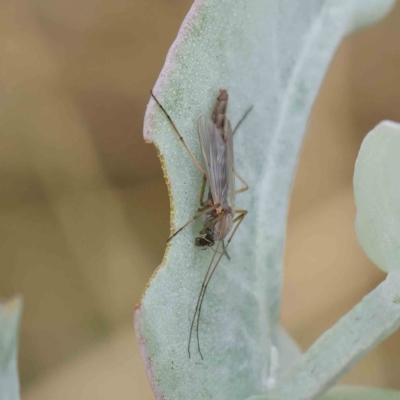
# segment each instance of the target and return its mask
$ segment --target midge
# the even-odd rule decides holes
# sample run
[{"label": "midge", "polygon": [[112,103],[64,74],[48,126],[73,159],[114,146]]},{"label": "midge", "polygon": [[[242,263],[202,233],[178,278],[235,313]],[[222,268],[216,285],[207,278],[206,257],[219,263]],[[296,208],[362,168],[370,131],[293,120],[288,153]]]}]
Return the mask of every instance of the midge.
[{"label": "midge", "polygon": [[[200,207],[195,215],[171,236],[168,241],[178,234],[181,230],[200,217],[202,217],[204,225],[200,232],[200,236],[195,239],[195,245],[204,248],[212,248],[214,252],[201,287],[191,324],[188,345],[188,353],[190,358],[190,349],[193,330],[197,317],[196,329],[197,345],[199,353],[202,359],[199,336],[199,327],[202,304],[207,287],[221,259],[225,253],[236,231],[247,213],[247,210],[236,210],[235,205],[235,195],[248,190],[248,185],[235,170],[234,166],[233,143],[233,135],[252,108],[247,111],[232,131],[229,119],[227,118],[228,92],[221,88],[211,115],[201,115],[198,120],[198,131],[200,144],[205,166],[205,171],[188,147],[171,118],[152,92],[151,95],[169,120],[174,130],[197,168],[203,174],[203,179],[200,196]],[[242,182],[243,188],[235,190],[235,176]],[[208,180],[208,194],[205,200],[204,196],[207,182]],[[223,242],[231,230],[227,243]],[[218,251],[222,242],[222,251]],[[213,248],[215,242],[217,242],[215,250]]]}]

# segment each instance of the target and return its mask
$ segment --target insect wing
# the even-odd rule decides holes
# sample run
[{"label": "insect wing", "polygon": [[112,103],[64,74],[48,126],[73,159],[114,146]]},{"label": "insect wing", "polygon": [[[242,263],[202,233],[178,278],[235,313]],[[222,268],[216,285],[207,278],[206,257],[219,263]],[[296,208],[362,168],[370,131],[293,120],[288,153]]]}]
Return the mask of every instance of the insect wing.
[{"label": "insect wing", "polygon": [[227,180],[226,178],[227,186],[227,201],[232,210],[233,214],[235,211],[235,179],[234,164],[233,141],[233,133],[230,122],[227,118],[226,120],[225,129],[225,136],[227,152],[226,162]]},{"label": "insect wing", "polygon": [[232,131],[228,120],[225,126],[223,134],[215,125],[209,116],[204,115],[199,117],[198,126],[198,130],[200,143],[205,163],[207,176],[209,181],[210,188],[214,203],[217,203],[224,207],[230,206],[234,210],[234,195],[235,190],[234,186],[233,155],[233,146]]},{"label": "insect wing", "polygon": [[213,152],[212,149],[215,145],[214,144],[213,134],[214,124],[208,116],[203,115],[198,118],[198,131],[200,144],[205,164],[206,172],[213,198],[216,202],[216,191],[215,182],[212,178],[211,173],[211,160],[213,156],[211,153]]}]

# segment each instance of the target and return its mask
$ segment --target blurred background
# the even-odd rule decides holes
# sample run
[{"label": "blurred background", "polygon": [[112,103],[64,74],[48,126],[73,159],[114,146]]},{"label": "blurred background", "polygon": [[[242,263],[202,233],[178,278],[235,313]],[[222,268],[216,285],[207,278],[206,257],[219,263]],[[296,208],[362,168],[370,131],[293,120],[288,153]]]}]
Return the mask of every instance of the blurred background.
[{"label": "blurred background", "polygon": [[[169,202],[155,148],[142,140],[142,124],[149,93],[163,65],[166,55],[192,0],[115,1],[5,0],[0,10],[1,71],[0,188],[0,296],[5,297],[21,292],[25,300],[20,339],[20,372],[24,400],[153,399],[139,354],[132,325],[133,310],[149,277],[162,259],[169,228]],[[353,166],[364,135],[382,119],[400,120],[400,5],[385,20],[346,39],[335,56],[314,108],[301,155],[290,208],[285,265],[282,323],[304,350],[383,279],[384,275],[368,261],[357,242],[354,231],[355,210],[352,189]],[[397,332],[360,362],[342,381],[348,383],[384,386],[400,389],[400,332]]]}]

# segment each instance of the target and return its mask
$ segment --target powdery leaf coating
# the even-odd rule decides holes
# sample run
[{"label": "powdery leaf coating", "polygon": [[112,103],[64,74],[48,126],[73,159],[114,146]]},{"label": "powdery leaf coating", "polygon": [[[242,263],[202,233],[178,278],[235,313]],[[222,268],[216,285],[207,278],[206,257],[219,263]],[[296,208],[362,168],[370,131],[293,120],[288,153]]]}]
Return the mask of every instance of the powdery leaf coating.
[{"label": "powdery leaf coating", "polygon": [[0,400],[20,400],[20,392],[18,376],[17,362],[18,334],[19,323],[22,307],[22,299],[17,296],[9,301],[0,303]]},{"label": "powdery leaf coating", "polygon": [[354,186],[355,200],[357,208],[356,229],[358,240],[369,258],[380,268],[385,271],[392,271],[400,268],[400,150],[400,124],[389,121],[383,121],[374,128],[364,139],[356,163],[354,177]]},{"label": "powdery leaf coating", "polygon": [[[288,199],[301,142],[315,97],[334,52],[344,35],[359,27],[376,20],[389,10],[393,0],[306,0],[299,2],[283,0],[199,0],[194,3],[170,51],[154,92],[169,113],[197,159],[201,160],[196,127],[198,116],[210,112],[220,88],[227,89],[230,96],[228,114],[234,126],[251,104],[254,108],[234,138],[236,170],[249,182],[250,190],[236,199],[237,208],[250,210],[228,249],[232,260],[223,259],[214,276],[206,294],[201,317],[200,338],[205,359],[201,362],[193,340],[192,359],[188,359],[187,346],[190,323],[203,277],[213,252],[195,249],[193,242],[201,223],[191,225],[174,238],[167,250],[163,264],[154,276],[135,314],[135,327],[151,383],[157,399],[176,400],[219,399],[241,400],[253,394],[261,393],[274,381],[272,373],[287,366],[287,357],[282,353],[289,345],[282,346],[278,321],[281,291],[282,260]],[[159,151],[170,192],[172,212],[172,230],[182,226],[197,211],[201,177],[165,117],[152,99],[145,115],[144,139],[155,143]]]}]

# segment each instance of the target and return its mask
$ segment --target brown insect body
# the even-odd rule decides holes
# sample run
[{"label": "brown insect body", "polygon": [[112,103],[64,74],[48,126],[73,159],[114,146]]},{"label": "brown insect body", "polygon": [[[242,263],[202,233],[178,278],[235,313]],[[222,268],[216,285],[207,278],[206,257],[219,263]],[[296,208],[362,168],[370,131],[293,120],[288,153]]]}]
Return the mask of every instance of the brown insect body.
[{"label": "brown insect body", "polygon": [[[190,329],[188,348],[188,353],[190,358],[190,347],[193,329],[197,317],[196,332],[199,355],[203,358],[200,347],[199,329],[201,310],[205,293],[211,279],[224,254],[229,258],[226,251],[235,233],[248,211],[235,209],[235,195],[248,189],[247,184],[234,169],[233,144],[233,136],[238,127],[243,121],[252,108],[247,111],[232,131],[229,119],[227,118],[228,92],[221,88],[211,115],[201,115],[198,120],[198,132],[205,168],[200,165],[190,150],[167,112],[151,91],[152,96],[165,114],[179,138],[195,165],[203,175],[203,180],[200,197],[200,207],[194,217],[192,218],[173,234],[168,240],[170,240],[192,222],[201,217],[203,221],[203,227],[200,232],[200,236],[195,239],[195,245],[204,249],[213,247],[217,241],[216,248],[204,278],[198,298]],[[235,191],[235,176],[245,185],[240,189]],[[203,200],[207,181],[209,185],[207,199]],[[235,223],[236,224],[225,246],[224,240],[228,235]],[[218,252],[219,247],[222,242],[222,252]]]},{"label": "brown insect body", "polygon": [[[205,166],[206,173],[209,184],[209,190],[208,199],[198,211],[200,213],[204,210],[210,207],[214,207],[204,218],[205,223],[201,234],[206,234],[207,240],[214,244],[215,241],[224,239],[232,228],[235,211],[235,178],[233,152],[233,134],[229,120],[226,115],[228,102],[228,94],[226,90],[221,90],[216,102],[211,117],[203,115],[198,119],[198,128],[199,138]],[[203,244],[204,240],[197,238],[195,244],[199,243]]]}]

